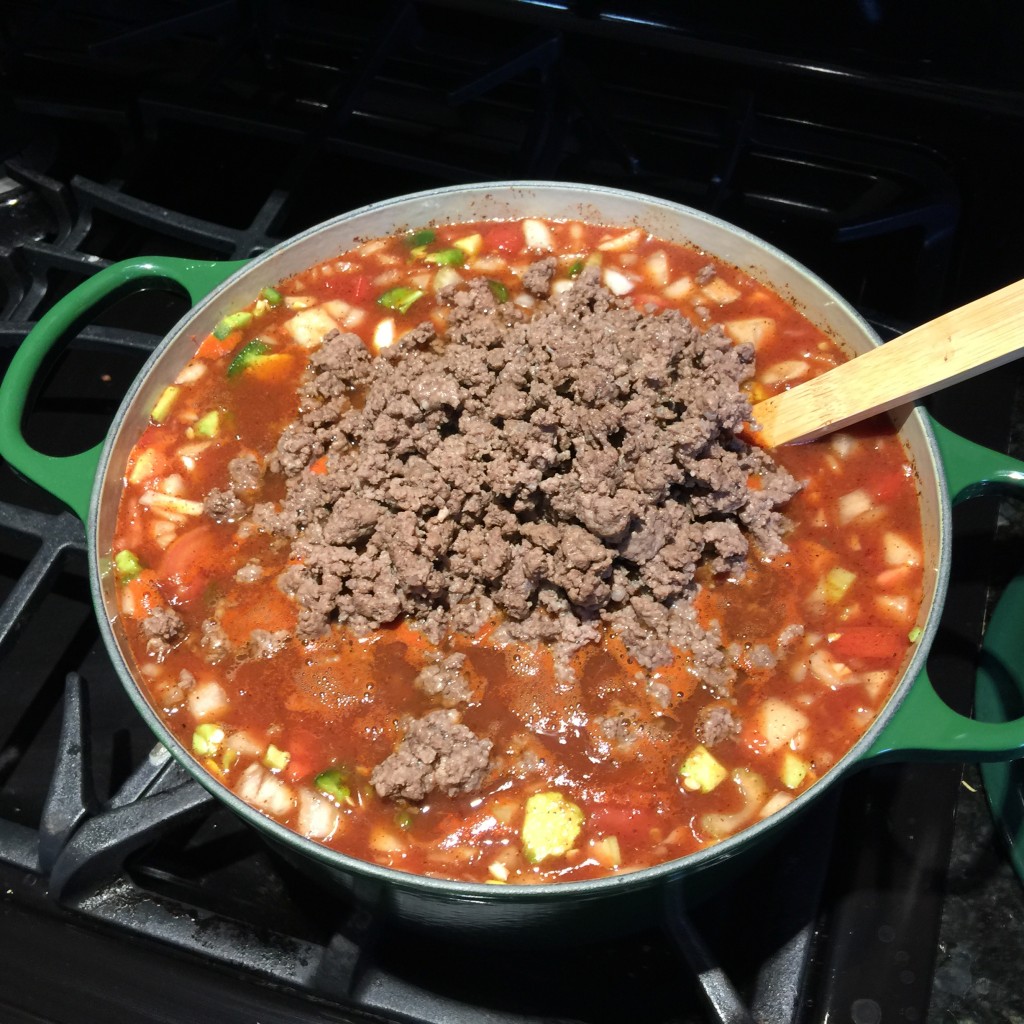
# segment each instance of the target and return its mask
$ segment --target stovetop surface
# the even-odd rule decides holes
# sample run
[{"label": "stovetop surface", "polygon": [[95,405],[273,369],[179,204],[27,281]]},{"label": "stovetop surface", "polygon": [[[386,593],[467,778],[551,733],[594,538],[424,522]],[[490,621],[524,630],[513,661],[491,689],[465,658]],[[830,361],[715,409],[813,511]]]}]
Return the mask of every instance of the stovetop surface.
[{"label": "stovetop surface", "polygon": [[[737,26],[713,10],[683,16],[668,4],[404,3],[337,14],[331,4],[184,5],[165,1],[122,12],[71,3],[53,20],[46,5],[2,4],[6,120],[0,131],[7,176],[0,195],[0,367],[41,312],[105,262],[148,253],[214,258],[246,257],[318,221],[371,200],[437,185],[520,176],[609,183],[685,202],[737,222],[800,258],[852,300],[887,335],[1023,275],[1019,243],[1024,227],[1010,139],[1020,136],[1023,92],[1012,45],[1018,15],[987,9],[925,17],[905,5],[856,5],[822,26],[823,14]],[[158,754],[116,678],[92,621],[80,525],[53,500],[0,465],[0,721],[0,943],[5,951],[0,1007],[4,1021],[566,1020],[613,1021],[1013,1020],[1024,1015],[1016,965],[1024,949],[1024,896],[995,838],[977,771],[946,765],[887,766],[852,775],[815,808],[810,828],[715,900],[684,914],[667,899],[665,920],[636,936],[551,951],[478,949],[388,929],[295,871]],[[180,296],[152,292],[120,301],[84,328],[56,364],[25,425],[29,440],[56,455],[97,443],[147,354],[188,306]],[[970,709],[973,662],[990,600],[1020,559],[1022,530],[1006,515],[994,544],[999,503],[992,498],[957,509],[953,588],[929,670],[954,707]],[[929,406],[943,424],[995,449],[1020,451],[1017,371],[1012,366],[938,395]]]}]

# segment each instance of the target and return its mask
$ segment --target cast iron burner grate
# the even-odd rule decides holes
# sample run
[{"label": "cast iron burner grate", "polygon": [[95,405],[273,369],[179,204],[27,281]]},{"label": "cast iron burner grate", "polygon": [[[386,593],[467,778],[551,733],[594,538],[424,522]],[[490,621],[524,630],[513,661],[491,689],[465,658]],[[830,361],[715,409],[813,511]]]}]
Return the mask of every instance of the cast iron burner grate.
[{"label": "cast iron burner grate", "polygon": [[[458,3],[401,3],[334,16],[334,6],[254,4],[250,22],[230,3],[186,13],[144,3],[119,16],[69,3],[56,33],[32,11],[13,18],[3,42],[21,80],[3,143],[7,175],[0,189],[24,214],[10,233],[0,204],[0,370],[37,318],[76,284],[112,260],[149,253],[207,258],[246,257],[345,208],[434,185],[519,176],[609,183],[688,203],[733,220],[802,258],[891,332],[957,301],[956,287],[978,290],[979,264],[963,267],[962,194],[929,147],[902,141],[898,81],[884,80],[892,102],[882,111],[853,97],[847,77],[824,75],[808,90],[809,68],[697,43],[674,26],[625,17],[605,4],[483,4],[467,19]],[[81,525],[54,502],[0,464],[0,921],[8,973],[0,1005],[42,1020],[284,1020],[705,1021],[786,1024],[884,1012],[922,1020],[927,1006],[957,770],[876,768],[835,787],[795,833],[730,890],[686,912],[669,893],[662,926],[619,940],[554,951],[478,950],[398,931],[308,882],[216,803],[157,747],[125,696],[92,620]],[[131,378],[187,304],[180,295],[149,292],[126,298],[82,328],[60,357],[25,423],[28,440],[52,454],[67,454],[100,440]],[[932,675],[964,704],[963,664],[977,645],[986,588],[975,576],[947,602],[948,642],[939,641]],[[1003,448],[1013,380],[987,381],[985,424],[964,425],[962,392],[941,410],[944,423]],[[958,513],[985,546],[994,512]],[[139,80],[139,44],[146,46],[145,83]],[[968,107],[995,110],[980,92]]]}]

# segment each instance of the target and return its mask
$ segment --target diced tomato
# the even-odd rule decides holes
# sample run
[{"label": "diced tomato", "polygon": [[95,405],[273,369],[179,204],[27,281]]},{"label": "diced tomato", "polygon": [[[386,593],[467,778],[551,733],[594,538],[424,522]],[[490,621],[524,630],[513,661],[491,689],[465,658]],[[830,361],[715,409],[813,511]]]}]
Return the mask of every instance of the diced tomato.
[{"label": "diced tomato", "polygon": [[309,467],[310,472],[317,475],[322,475],[326,474],[327,466],[327,457],[324,455],[314,461]]},{"label": "diced tomato", "polygon": [[524,243],[524,237],[522,224],[518,222],[498,222],[483,231],[484,243],[482,247],[484,251],[495,250],[512,253],[517,253],[522,250]]},{"label": "diced tomato", "polygon": [[596,835],[613,835],[625,840],[647,838],[651,830],[657,823],[655,814],[652,808],[639,806],[609,803],[597,806],[590,814],[587,821],[588,831]]},{"label": "diced tomato", "polygon": [[223,339],[217,338],[215,334],[211,333],[203,340],[196,353],[199,358],[215,360],[231,352],[242,340],[242,331],[233,331],[226,335]]},{"label": "diced tomato", "polygon": [[880,502],[887,502],[896,496],[907,484],[908,477],[905,468],[901,466],[895,470],[887,473],[879,479],[871,483],[869,489],[873,496]]},{"label": "diced tomato", "polygon": [[353,288],[352,295],[354,301],[360,302],[366,299],[370,296],[372,283],[369,276],[361,274],[356,277]]},{"label": "diced tomato", "polygon": [[157,569],[162,588],[178,601],[187,603],[193,601],[202,591],[216,573],[220,556],[225,554],[212,525],[200,525],[184,533],[172,542],[165,552]]},{"label": "diced tomato", "polygon": [[846,627],[835,639],[830,641],[829,649],[839,657],[856,657],[882,659],[895,659],[907,648],[909,642],[906,637],[896,630],[883,627],[869,626]]}]

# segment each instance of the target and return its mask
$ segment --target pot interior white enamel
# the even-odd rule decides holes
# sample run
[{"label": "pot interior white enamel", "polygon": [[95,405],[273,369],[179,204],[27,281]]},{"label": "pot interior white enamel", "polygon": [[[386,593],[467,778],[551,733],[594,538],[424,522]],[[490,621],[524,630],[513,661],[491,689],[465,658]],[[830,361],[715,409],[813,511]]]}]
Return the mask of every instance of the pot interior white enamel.
[{"label": "pot interior white enamel", "polygon": [[126,397],[112,429],[101,460],[90,511],[92,580],[105,638],[133,700],[156,735],[203,785],[325,881],[339,884],[411,922],[493,930],[532,930],[565,920],[568,907],[590,928],[599,914],[615,929],[625,922],[606,903],[624,898],[637,905],[656,904],[658,890],[667,880],[690,880],[698,891],[704,887],[703,873],[756,846],[796,815],[870,746],[922,667],[944,594],[950,557],[949,506],[930,427],[920,410],[908,407],[896,416],[903,440],[917,470],[924,523],[926,578],[921,623],[925,631],[888,706],[835,769],[783,811],[710,848],[673,862],[601,880],[545,886],[487,885],[440,881],[361,862],[300,837],[247,805],[205,772],[171,735],[130,673],[131,655],[120,626],[109,560],[124,467],[157,396],[194,354],[197,339],[205,337],[223,315],[245,305],[263,287],[343,252],[363,240],[429,224],[533,216],[625,226],[640,225],[656,236],[697,247],[769,284],[851,352],[865,351],[879,341],[863,319],[822,281],[781,252],[727,223],[675,204],[617,190],[540,182],[472,185],[435,190],[376,204],[341,216],[289,240],[252,261],[196,306],[161,344]]}]

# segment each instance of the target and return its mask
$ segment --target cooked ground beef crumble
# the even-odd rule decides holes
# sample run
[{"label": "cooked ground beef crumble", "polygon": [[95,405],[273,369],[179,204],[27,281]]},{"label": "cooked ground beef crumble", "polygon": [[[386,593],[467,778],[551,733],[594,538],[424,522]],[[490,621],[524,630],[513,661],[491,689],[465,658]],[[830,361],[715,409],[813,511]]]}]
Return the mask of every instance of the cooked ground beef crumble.
[{"label": "cooked ground beef crumble", "polygon": [[[599,637],[598,623],[606,621],[640,663],[649,667],[669,662],[674,647],[692,652],[695,669],[712,688],[727,691],[734,672],[715,632],[702,629],[692,608],[697,567],[706,562],[715,573],[742,574],[751,542],[769,556],[782,550],[786,523],[778,509],[799,487],[792,477],[736,434],[751,412],[741,385],[753,374],[753,346],[732,344],[718,326],[703,332],[675,311],[641,312],[600,285],[596,268],[587,268],[570,289],[551,297],[549,261],[539,261],[523,276],[540,300],[532,310],[497,300],[484,278],[441,293],[451,312],[442,338],[427,321],[374,360],[357,335],[332,331],[311,357],[298,420],[285,430],[267,464],[289,478],[283,502],[256,505],[252,517],[260,527],[290,539],[296,564],[283,573],[279,584],[299,602],[299,636],[320,636],[334,621],[364,633],[403,616],[435,642],[451,631],[473,632],[499,612],[510,639],[549,641],[562,656]],[[325,454],[326,472],[310,472],[310,464]]]}]

